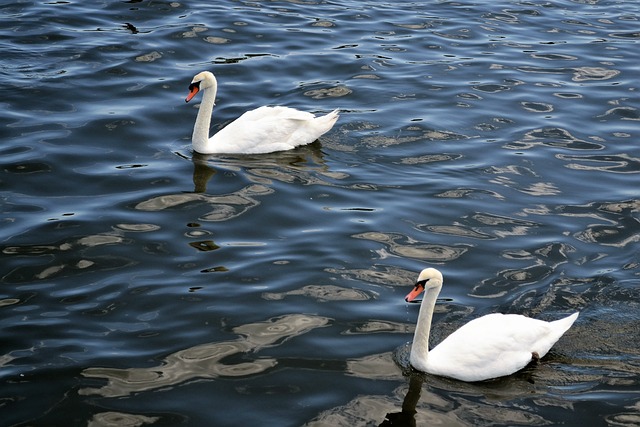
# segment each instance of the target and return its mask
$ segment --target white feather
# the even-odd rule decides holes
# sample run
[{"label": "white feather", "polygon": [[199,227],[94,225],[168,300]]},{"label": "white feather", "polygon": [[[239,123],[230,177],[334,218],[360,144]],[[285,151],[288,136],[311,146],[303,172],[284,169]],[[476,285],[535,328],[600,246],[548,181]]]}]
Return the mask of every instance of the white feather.
[{"label": "white feather", "polygon": [[[578,312],[557,321],[548,322],[519,315],[494,313],[472,320],[454,332],[429,352],[428,345],[432,317],[436,299],[442,287],[442,274],[436,269],[430,268],[422,271],[417,282],[426,280],[425,287],[427,292],[422,302],[414,337],[410,360],[413,367],[424,372],[466,381],[479,381],[509,375],[522,369],[536,357],[543,357],[559,339],[572,325],[578,317]],[[414,298],[418,292],[414,291],[407,296],[408,300]]]},{"label": "white feather", "polygon": [[[301,145],[305,145],[315,141],[323,134],[329,131],[338,119],[338,109],[324,116],[318,117],[310,113],[287,107],[272,107],[264,106],[244,113],[237,119],[209,138],[208,133],[217,90],[217,81],[212,73],[205,71],[196,75],[192,81],[203,93],[203,98],[194,127],[192,142],[194,150],[202,154],[223,153],[230,153],[257,154],[289,150]],[[187,98],[187,103],[193,96],[195,92]]]}]

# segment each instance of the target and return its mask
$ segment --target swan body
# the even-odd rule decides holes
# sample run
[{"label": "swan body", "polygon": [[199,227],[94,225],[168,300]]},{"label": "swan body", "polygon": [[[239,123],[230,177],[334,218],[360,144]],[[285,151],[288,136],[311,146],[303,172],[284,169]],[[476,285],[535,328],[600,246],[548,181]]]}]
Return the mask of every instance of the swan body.
[{"label": "swan body", "polygon": [[424,289],[426,294],[421,304],[414,336],[410,357],[410,363],[415,369],[432,374],[470,382],[492,379],[512,374],[524,368],[532,361],[543,357],[576,320],[579,312],[555,321],[548,322],[520,315],[494,313],[472,320],[454,332],[429,352],[428,345],[432,318],[437,296],[442,288],[443,278],[441,272],[433,268],[427,268],[422,271],[414,288],[405,298],[408,303],[416,298]]},{"label": "swan body", "polygon": [[190,92],[184,101],[189,102],[199,91],[203,91],[203,97],[193,130],[192,139],[193,150],[203,154],[223,153],[232,154],[258,154],[289,150],[301,145],[305,145],[311,143],[330,130],[338,119],[338,109],[324,116],[317,117],[310,113],[283,106],[271,107],[265,106],[246,112],[213,136],[209,137],[209,128],[217,91],[217,80],[211,72],[203,71],[194,77],[189,87]]}]

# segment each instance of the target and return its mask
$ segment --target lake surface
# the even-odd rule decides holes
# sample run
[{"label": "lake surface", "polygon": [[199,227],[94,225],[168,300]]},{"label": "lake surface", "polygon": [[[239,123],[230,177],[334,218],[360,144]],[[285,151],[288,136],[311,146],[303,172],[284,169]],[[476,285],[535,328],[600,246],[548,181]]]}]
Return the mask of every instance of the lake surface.
[{"label": "lake surface", "polygon": [[[639,95],[640,3],[633,1],[462,1],[386,2],[342,0],[174,2],[132,1],[20,1],[0,5],[0,133],[0,422],[2,426],[249,426],[507,425],[628,426],[640,424],[640,104]],[[446,280],[434,315],[433,345],[471,318],[494,312],[515,313],[552,320],[580,310],[577,322],[538,365],[497,381],[471,384],[411,372],[407,360],[419,306],[403,302],[422,267],[440,268]],[[340,107],[342,114],[334,129],[313,144],[292,151],[258,156],[200,156],[191,151],[190,138],[198,102],[184,103],[191,77],[203,69],[215,72],[220,86],[212,123],[212,133],[252,107],[281,104],[321,114]]]}]

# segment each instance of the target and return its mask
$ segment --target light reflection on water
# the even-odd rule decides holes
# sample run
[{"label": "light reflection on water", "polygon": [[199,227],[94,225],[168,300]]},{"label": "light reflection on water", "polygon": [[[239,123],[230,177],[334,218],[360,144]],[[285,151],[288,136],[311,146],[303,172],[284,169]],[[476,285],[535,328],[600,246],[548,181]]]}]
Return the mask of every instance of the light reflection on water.
[{"label": "light reflection on water", "polygon": [[[16,3],[3,6],[2,111],[0,253],[1,405],[6,425],[383,425],[384,420],[455,425],[499,424],[638,425],[638,303],[639,185],[637,75],[638,7],[632,2],[481,3],[271,2],[208,2]],[[434,344],[472,317],[499,310],[550,319],[580,309],[582,317],[538,366],[497,382],[469,384],[410,373],[406,358],[418,308],[402,301],[418,270],[434,264],[448,277],[434,318]],[[266,104],[281,104],[315,112],[341,108],[340,122],[318,142],[291,152],[257,156],[198,156],[189,147],[194,107],[183,104],[190,77],[204,68],[215,71],[221,86],[212,124],[214,132],[247,109]]]},{"label": "light reflection on water", "polygon": [[243,336],[233,341],[203,344],[176,352],[163,359],[161,365],[148,368],[113,369],[109,368],[89,368],[84,370],[82,375],[91,378],[106,378],[110,383],[100,388],[86,388],[78,390],[80,395],[98,394],[105,397],[125,396],[134,393],[172,386],[194,379],[245,376],[255,375],[275,366],[278,360],[267,358],[259,358],[254,361],[227,365],[220,361],[235,354],[257,352],[263,347],[279,343],[315,328],[326,326],[330,319],[319,317],[313,317],[302,315],[289,315],[262,323],[248,324],[234,328],[235,333]]}]

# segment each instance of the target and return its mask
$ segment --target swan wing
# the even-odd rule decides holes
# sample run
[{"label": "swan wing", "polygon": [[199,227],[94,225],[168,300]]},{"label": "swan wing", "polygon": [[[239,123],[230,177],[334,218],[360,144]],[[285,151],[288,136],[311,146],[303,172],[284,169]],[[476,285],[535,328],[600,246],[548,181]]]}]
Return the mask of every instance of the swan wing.
[{"label": "swan wing", "polygon": [[265,106],[246,112],[234,121],[210,138],[210,142],[217,152],[223,153],[239,153],[254,154],[288,150],[300,145],[311,143],[328,130],[321,126],[323,117],[316,118],[313,114],[286,107],[269,107]]},{"label": "swan wing", "polygon": [[308,112],[302,111],[292,108],[280,106],[264,106],[248,111],[242,114],[237,120],[256,122],[266,119],[267,120],[275,120],[279,119],[284,120],[311,120],[315,118],[313,114]]},{"label": "swan wing", "polygon": [[446,338],[429,353],[427,361],[428,372],[468,381],[479,381],[511,374],[525,367],[535,357],[543,357],[578,317],[578,313],[553,322],[548,322],[519,315],[510,314],[506,315],[497,313],[472,320]]}]

